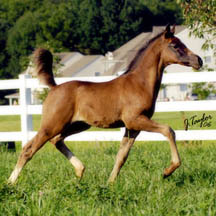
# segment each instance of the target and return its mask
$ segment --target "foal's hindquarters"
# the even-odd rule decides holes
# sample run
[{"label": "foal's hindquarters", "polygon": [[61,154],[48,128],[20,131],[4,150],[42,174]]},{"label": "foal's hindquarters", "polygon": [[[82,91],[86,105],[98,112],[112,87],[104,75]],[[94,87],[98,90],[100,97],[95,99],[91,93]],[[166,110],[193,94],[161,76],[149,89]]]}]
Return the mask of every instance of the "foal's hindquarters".
[{"label": "foal's hindquarters", "polygon": [[[22,169],[25,165],[33,156],[47,141],[51,141],[55,146],[71,163],[74,166],[76,175],[81,178],[85,169],[82,163],[67,147],[64,142],[64,139],[68,136],[86,130],[91,127],[89,125],[83,122],[72,122],[73,117],[75,109],[74,99],[75,95],[73,93],[77,83],[75,82],[67,87],[67,84],[63,89],[61,85],[57,86],[50,91],[44,103],[43,108],[43,112],[41,125],[39,130],[35,137],[26,144],[22,150],[14,170],[11,175],[9,179],[9,183],[14,183],[17,179]],[[72,93],[70,94],[66,94],[67,91]]]}]

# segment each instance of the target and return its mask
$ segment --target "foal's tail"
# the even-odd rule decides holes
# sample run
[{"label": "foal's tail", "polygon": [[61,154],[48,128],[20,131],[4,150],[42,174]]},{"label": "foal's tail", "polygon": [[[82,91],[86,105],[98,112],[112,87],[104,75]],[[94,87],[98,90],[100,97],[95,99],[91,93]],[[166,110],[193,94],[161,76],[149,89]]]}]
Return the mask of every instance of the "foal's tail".
[{"label": "foal's tail", "polygon": [[50,51],[47,50],[42,48],[38,48],[34,53],[34,62],[36,66],[36,74],[41,83],[45,84],[46,85],[51,88],[55,86],[56,86],[56,82],[55,82],[53,73],[52,69],[53,61],[53,57]]}]

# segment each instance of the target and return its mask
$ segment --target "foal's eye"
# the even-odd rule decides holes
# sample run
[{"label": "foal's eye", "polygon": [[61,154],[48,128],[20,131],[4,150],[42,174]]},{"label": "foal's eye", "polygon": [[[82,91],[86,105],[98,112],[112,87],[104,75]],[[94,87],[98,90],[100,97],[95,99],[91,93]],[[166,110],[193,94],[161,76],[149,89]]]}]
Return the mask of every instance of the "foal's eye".
[{"label": "foal's eye", "polygon": [[175,49],[179,48],[178,44],[172,44],[172,47]]},{"label": "foal's eye", "polygon": [[179,48],[178,44],[171,43],[170,46],[174,48],[175,49]]}]

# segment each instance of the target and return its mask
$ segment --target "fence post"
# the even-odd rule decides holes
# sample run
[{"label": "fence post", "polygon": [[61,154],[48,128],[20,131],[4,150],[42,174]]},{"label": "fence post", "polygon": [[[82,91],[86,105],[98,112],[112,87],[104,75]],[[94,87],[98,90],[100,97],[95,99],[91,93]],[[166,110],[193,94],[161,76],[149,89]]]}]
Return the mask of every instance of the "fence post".
[{"label": "fence post", "polygon": [[28,86],[26,84],[28,78],[30,78],[30,75],[21,74],[20,76],[19,74],[20,85],[19,94],[20,92],[20,97],[21,115],[21,123],[22,141],[22,148],[26,144],[29,139],[28,134],[28,132],[33,130],[32,117],[32,115],[28,115],[28,113],[27,106],[31,104],[31,89],[26,87]]}]

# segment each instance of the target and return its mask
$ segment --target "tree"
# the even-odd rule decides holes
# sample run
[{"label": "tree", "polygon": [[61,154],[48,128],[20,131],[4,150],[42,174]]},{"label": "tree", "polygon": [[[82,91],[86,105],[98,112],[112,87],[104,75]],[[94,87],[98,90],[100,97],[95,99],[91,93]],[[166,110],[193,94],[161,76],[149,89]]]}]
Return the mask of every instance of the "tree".
[{"label": "tree", "polygon": [[40,17],[39,23],[40,33],[36,32],[37,41],[37,45],[40,45],[44,43],[44,42],[49,43],[49,47],[53,48],[55,52],[60,52],[63,50],[74,50],[76,46],[77,43],[79,43],[79,37],[77,34],[77,25],[76,23],[78,18],[76,13],[77,13],[71,2],[67,2],[69,3],[62,3],[58,5],[52,4],[47,4],[46,7],[42,8],[37,11]]},{"label": "tree", "polygon": [[205,43],[202,45],[203,49],[208,49],[210,48],[214,50],[214,55],[216,55],[216,1],[214,0],[178,0],[183,10],[185,19],[185,22],[189,27],[194,35],[205,39]]},{"label": "tree", "polygon": [[101,16],[103,23],[103,27],[101,31],[102,38],[106,38],[106,45],[104,43],[105,51],[112,51],[137,35],[142,32],[146,32],[151,30],[152,26],[152,21],[153,15],[149,9],[138,1],[134,0],[124,0],[118,1],[112,0],[106,1],[108,0],[103,0],[101,7]]},{"label": "tree", "polygon": [[[23,16],[24,15],[26,11],[33,11],[40,7],[41,3],[44,0],[21,0],[23,1],[17,0],[1,0],[0,9],[0,75],[1,79],[3,79],[12,78],[17,76],[17,73],[20,73],[20,69],[21,69],[17,55],[11,55],[8,49],[8,38],[12,36],[10,35],[11,31],[10,31],[14,26],[19,18]],[[22,31],[21,28],[20,31]]]},{"label": "tree", "polygon": [[7,51],[10,56],[8,67],[11,72],[12,76],[14,77],[22,71],[25,70],[28,65],[29,61],[28,57],[36,47],[40,46],[45,48],[52,47],[54,52],[59,52],[66,49],[69,50],[73,50],[76,42],[75,37],[73,37],[74,32],[73,25],[74,20],[73,13],[68,5],[69,4],[62,3],[61,5],[49,4],[33,12],[29,11],[19,18],[17,20],[13,27],[9,31],[7,42]]},{"label": "tree", "polygon": [[[77,30],[80,38],[80,42],[78,46],[77,47],[82,53],[89,54],[99,53],[99,51],[103,46],[103,39],[101,36],[101,31],[103,24],[102,25],[102,20],[100,12],[101,2],[100,0],[82,0],[81,3],[78,8],[78,26]],[[104,41],[106,40],[104,37]]]},{"label": "tree", "polygon": [[143,31],[147,31],[151,30],[152,25],[151,21],[153,16],[146,6],[135,0],[121,0],[117,1],[115,0],[83,0],[79,7],[78,20],[79,18],[79,26],[80,42],[79,49],[88,54],[97,53],[104,54],[108,51],[112,51],[120,46]]},{"label": "tree", "polygon": [[215,94],[216,92],[215,86],[211,83],[208,83],[208,84],[201,82],[203,83],[193,83],[191,86],[192,90],[192,94],[198,95],[197,96],[198,100],[205,100],[211,93]]},{"label": "tree", "polygon": [[7,50],[10,55],[9,68],[11,72],[12,75],[15,76],[20,73],[21,70],[25,68],[28,64],[24,63],[26,62],[26,57],[33,51],[35,46],[36,46],[36,36],[35,31],[36,33],[39,29],[38,23],[36,18],[32,12],[28,12],[23,15],[9,31],[9,34],[7,42]]},{"label": "tree", "polygon": [[173,24],[178,24],[176,25],[182,24],[183,20],[182,10],[177,3],[176,0],[160,0],[162,1],[154,0],[140,0],[140,2],[144,5],[152,12],[153,16],[152,21],[153,25],[167,25],[168,23]]}]

